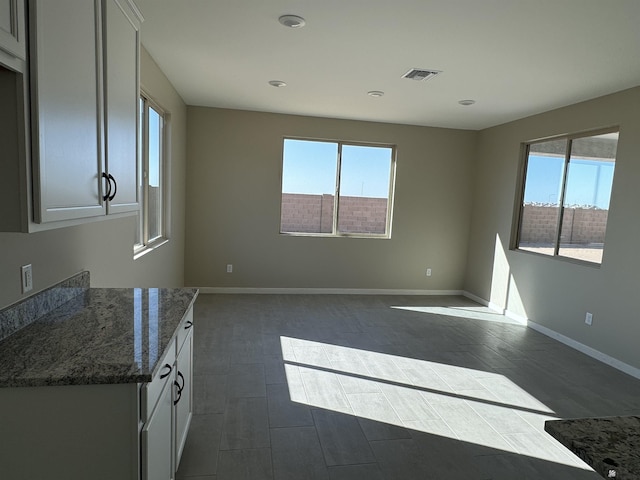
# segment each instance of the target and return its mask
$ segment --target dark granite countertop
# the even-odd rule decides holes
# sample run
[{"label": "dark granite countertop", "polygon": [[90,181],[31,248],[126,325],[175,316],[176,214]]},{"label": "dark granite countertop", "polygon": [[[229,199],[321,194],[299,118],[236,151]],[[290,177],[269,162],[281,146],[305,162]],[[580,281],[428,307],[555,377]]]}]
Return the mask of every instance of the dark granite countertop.
[{"label": "dark granite countertop", "polygon": [[193,304],[198,293],[197,289],[133,288],[93,288],[87,290],[12,334],[0,342],[0,387],[133,383],[150,381],[181,320]]},{"label": "dark granite countertop", "polygon": [[570,449],[597,472],[605,478],[614,478],[618,480],[640,480],[640,416],[621,416],[619,417],[585,418],[562,420],[550,420],[545,422],[545,430],[565,446]]}]

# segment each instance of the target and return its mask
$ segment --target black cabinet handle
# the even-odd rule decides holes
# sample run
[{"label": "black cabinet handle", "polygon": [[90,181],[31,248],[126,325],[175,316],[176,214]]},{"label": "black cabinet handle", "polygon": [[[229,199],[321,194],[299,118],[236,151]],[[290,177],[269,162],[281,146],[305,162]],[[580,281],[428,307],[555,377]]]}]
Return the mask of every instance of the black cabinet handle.
[{"label": "black cabinet handle", "polygon": [[181,392],[184,388],[185,386],[185,379],[181,372],[179,370],[178,373],[178,378],[182,380],[182,384],[181,387],[178,383],[178,385]]},{"label": "black cabinet handle", "polygon": [[174,386],[177,387],[177,396],[176,400],[174,400],[173,404],[174,406],[180,401],[182,392],[182,389],[177,381],[174,381]]},{"label": "black cabinet handle", "polygon": [[113,194],[111,194],[108,198],[109,201],[111,201],[115,198],[117,191],[117,183],[114,177],[110,174],[108,174],[108,178],[110,182],[112,180],[114,185],[114,189]]},{"label": "black cabinet handle", "polygon": [[172,366],[168,364],[166,364],[162,367],[164,368],[168,368],[169,370],[165,373],[160,375],[160,379],[163,379],[167,377],[172,371]]},{"label": "black cabinet handle", "polygon": [[191,321],[187,321],[185,324],[185,325],[184,329],[188,329],[192,327],[193,326],[193,322]]},{"label": "black cabinet handle", "polygon": [[104,172],[102,174],[102,178],[106,179],[106,192],[103,196],[103,201],[106,201],[111,198],[109,198],[111,194],[111,183],[109,177],[111,177]]}]

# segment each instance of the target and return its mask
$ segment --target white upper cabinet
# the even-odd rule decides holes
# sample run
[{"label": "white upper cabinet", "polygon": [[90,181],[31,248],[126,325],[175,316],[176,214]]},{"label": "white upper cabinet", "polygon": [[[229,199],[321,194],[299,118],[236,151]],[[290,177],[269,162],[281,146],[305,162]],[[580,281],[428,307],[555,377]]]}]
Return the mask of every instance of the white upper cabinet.
[{"label": "white upper cabinet", "polygon": [[24,60],[26,56],[25,21],[25,17],[24,0],[0,0],[0,49],[14,56]]},{"label": "white upper cabinet", "polygon": [[99,1],[63,0],[34,0],[30,5],[31,34],[32,128],[32,154],[34,162],[34,220],[39,223],[102,215],[106,214],[106,204],[103,200],[103,182],[101,176],[104,164],[102,145],[102,97],[101,10]]},{"label": "white upper cabinet", "polygon": [[138,149],[139,107],[139,31],[140,23],[139,16],[131,3],[121,0],[104,0],[103,17],[104,86],[105,108],[106,170],[111,177],[113,199],[108,202],[108,210],[109,214],[133,211],[137,211],[139,204],[139,172],[137,160]]},{"label": "white upper cabinet", "polygon": [[134,211],[138,210],[138,166],[139,14],[134,4],[126,0],[31,0],[29,12],[32,42],[30,47],[31,81],[32,144],[34,221],[43,224]]}]

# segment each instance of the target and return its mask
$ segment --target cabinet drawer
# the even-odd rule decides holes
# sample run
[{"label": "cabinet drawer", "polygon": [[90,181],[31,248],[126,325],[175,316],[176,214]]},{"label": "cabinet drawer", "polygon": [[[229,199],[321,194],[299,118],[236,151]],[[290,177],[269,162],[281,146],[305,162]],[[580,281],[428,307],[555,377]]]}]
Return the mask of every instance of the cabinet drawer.
[{"label": "cabinet drawer", "polygon": [[193,308],[190,308],[188,312],[186,313],[177,330],[177,336],[176,334],[177,342],[177,346],[176,355],[179,354],[184,344],[185,340],[192,331],[193,329]]},{"label": "cabinet drawer", "polygon": [[165,385],[168,381],[173,381],[176,355],[175,341],[174,339],[167,348],[165,356],[159,363],[159,368],[151,382],[144,384],[142,388],[141,399],[141,420],[146,423],[152,414]]}]

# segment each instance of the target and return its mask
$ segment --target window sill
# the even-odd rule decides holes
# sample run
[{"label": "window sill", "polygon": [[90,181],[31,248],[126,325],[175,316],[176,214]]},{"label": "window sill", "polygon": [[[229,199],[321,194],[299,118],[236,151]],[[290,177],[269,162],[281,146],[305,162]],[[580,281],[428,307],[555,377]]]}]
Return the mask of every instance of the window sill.
[{"label": "window sill", "polygon": [[136,249],[134,249],[134,253],[133,258],[135,260],[142,257],[169,242],[169,239],[165,238],[162,238],[155,241],[149,245],[142,246]]},{"label": "window sill", "polygon": [[366,239],[378,239],[387,240],[391,238],[391,235],[359,234],[337,234],[315,233],[293,232],[280,232],[280,236],[295,237],[300,237],[323,238],[343,238]]},{"label": "window sill", "polygon": [[510,250],[512,251],[541,258],[545,258],[567,263],[589,267],[598,269],[602,266],[602,262],[596,262],[560,255],[551,255],[529,250],[515,247]]}]

